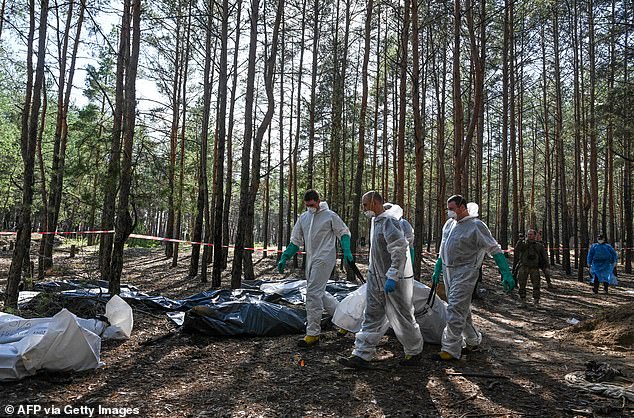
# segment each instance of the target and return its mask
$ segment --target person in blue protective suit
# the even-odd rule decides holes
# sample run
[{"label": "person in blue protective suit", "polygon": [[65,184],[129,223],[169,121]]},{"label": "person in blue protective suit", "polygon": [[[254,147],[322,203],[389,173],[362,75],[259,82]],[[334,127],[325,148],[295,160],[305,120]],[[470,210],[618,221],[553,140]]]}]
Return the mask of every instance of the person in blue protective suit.
[{"label": "person in blue protective suit", "polygon": [[478,279],[479,268],[486,253],[493,257],[500,271],[505,291],[509,292],[516,286],[504,254],[485,223],[478,218],[478,206],[474,203],[468,203],[461,195],[454,195],[447,200],[448,219],[443,228],[440,252],[432,277],[435,284],[443,274],[448,303],[447,310],[447,324],[442,335],[441,352],[432,357],[437,360],[447,361],[461,358],[463,345],[469,350],[477,350],[483,336],[472,324],[471,307],[472,293]]},{"label": "person in blue protective suit", "polygon": [[326,284],[336,264],[336,239],[340,240],[344,255],[344,259],[348,262],[352,262],[353,258],[350,247],[350,231],[340,217],[328,207],[327,203],[321,201],[318,193],[314,190],[308,190],[304,196],[304,202],[308,210],[300,216],[295,224],[291,234],[291,241],[281,256],[278,265],[278,271],[283,274],[287,261],[296,254],[300,247],[304,246],[306,252],[305,275],[307,281],[306,300],[307,324],[305,337],[297,342],[299,347],[312,347],[318,345],[321,332],[321,318],[325,307],[331,316],[337,307],[329,304],[325,294]]},{"label": "person in blue protective suit", "polygon": [[372,219],[370,257],[367,280],[366,307],[361,330],[355,335],[355,346],[351,356],[338,359],[338,362],[346,367],[357,368],[365,368],[370,366],[370,362],[376,353],[376,347],[386,331],[386,317],[397,338],[404,348],[404,357],[399,363],[404,366],[414,366],[420,364],[423,341],[419,326],[414,316],[413,295],[413,277],[404,277],[405,266],[409,251],[408,242],[404,235],[398,218],[385,211],[383,198],[375,190],[365,194],[362,199],[364,214]]},{"label": "person in blue protective suit", "polygon": [[597,295],[600,283],[603,283],[604,291],[607,294],[609,285],[617,285],[617,278],[614,272],[614,268],[618,260],[617,254],[614,248],[606,241],[604,236],[600,234],[597,238],[597,242],[591,246],[587,256],[587,264],[589,268],[591,277],[593,281],[593,292]]}]

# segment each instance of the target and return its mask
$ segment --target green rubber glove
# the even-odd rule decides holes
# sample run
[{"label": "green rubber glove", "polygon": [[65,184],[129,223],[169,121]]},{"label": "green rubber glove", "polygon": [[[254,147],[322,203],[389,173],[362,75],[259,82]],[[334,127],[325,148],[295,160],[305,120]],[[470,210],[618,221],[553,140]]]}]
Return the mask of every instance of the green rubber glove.
[{"label": "green rubber glove", "polygon": [[294,255],[298,252],[299,248],[298,246],[292,243],[290,243],[282,254],[280,260],[277,265],[279,274],[280,273],[284,273],[284,271],[287,260],[291,259]]},{"label": "green rubber glove", "polygon": [[442,259],[439,257],[436,262],[432,276],[432,282],[436,284],[438,284],[442,273]]},{"label": "green rubber glove", "polygon": [[346,261],[351,264],[354,260],[353,256],[351,252],[350,243],[350,236],[348,235],[343,235],[340,240],[342,249],[343,249],[344,259]]},{"label": "green rubber glove", "polygon": [[413,246],[410,246],[410,254],[412,265],[414,264],[415,260],[415,251]]},{"label": "green rubber glove", "polygon": [[515,282],[514,280],[504,253],[497,253],[493,257],[500,271],[502,278],[502,283],[504,290],[508,293],[512,291],[515,286]]}]

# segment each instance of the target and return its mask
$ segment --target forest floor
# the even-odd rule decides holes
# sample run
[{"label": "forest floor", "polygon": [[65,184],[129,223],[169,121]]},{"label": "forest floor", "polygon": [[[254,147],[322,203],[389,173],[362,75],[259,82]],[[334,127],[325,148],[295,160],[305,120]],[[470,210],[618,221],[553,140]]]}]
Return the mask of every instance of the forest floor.
[{"label": "forest floor", "polygon": [[[304,351],[295,347],[299,335],[270,338],[220,338],[171,332],[176,327],[163,315],[135,309],[133,335],[127,342],[103,342],[101,354],[105,367],[85,372],[57,374],[44,373],[16,382],[0,383],[0,415],[5,413],[4,406],[29,404],[84,407],[137,408],[138,416],[158,417],[237,416],[369,416],[480,417],[503,416],[633,416],[632,402],[591,394],[568,385],[563,377],[568,373],[585,370],[587,361],[607,362],[632,377],[634,372],[634,276],[620,274],[620,286],[611,289],[609,294],[594,295],[587,283],[577,282],[576,277],[564,277],[558,267],[553,270],[554,290],[542,289],[541,305],[521,307],[516,290],[509,296],[502,291],[496,267],[486,264],[478,298],[473,303],[474,324],[484,333],[482,350],[448,364],[435,362],[428,358],[440,349],[438,345],[425,344],[424,361],[420,367],[404,368],[398,365],[403,350],[395,337],[384,337],[380,345],[375,369],[360,371],[345,369],[337,363],[337,358],[351,354],[354,336],[337,337],[333,329],[326,331],[318,348]],[[125,267],[122,282],[132,284],[148,294],[182,298],[209,288],[208,284],[186,277],[189,260],[184,250],[178,268],[171,268],[161,249],[128,248],[125,254]],[[97,279],[95,247],[84,247],[78,256],[72,259],[60,252],[55,255],[56,266],[47,279]],[[256,271],[259,279],[279,279],[273,259],[257,258]],[[0,289],[4,290],[11,254],[3,250],[0,254]],[[433,259],[425,260],[423,277],[428,278],[433,268]],[[566,321],[573,318],[583,322],[573,327]],[[223,286],[229,286],[229,271],[223,278]]]}]

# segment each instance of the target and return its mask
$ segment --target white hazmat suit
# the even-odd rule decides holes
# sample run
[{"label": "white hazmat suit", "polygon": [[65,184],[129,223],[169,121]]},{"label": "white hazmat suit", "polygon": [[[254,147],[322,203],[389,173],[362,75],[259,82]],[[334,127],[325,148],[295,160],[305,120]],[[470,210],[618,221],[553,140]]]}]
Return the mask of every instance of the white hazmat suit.
[{"label": "white hazmat suit", "polygon": [[334,314],[337,304],[335,299],[326,297],[325,288],[328,280],[336,264],[336,240],[344,235],[350,235],[349,229],[338,215],[330,210],[326,202],[320,202],[319,210],[315,213],[307,211],[299,217],[292,231],[291,242],[298,247],[305,246],[306,256],[305,276],[307,281],[306,298],[307,324],[306,336],[319,336],[321,332],[321,319],[324,308],[330,315]]},{"label": "white hazmat suit", "polygon": [[[399,222],[399,218],[392,215],[399,207],[395,205],[390,210],[372,218],[370,258],[367,280],[366,305],[364,320],[360,331],[356,334],[353,354],[369,362],[375,356],[376,346],[386,331],[386,316],[394,331],[396,336],[403,346],[406,355],[417,355],[423,350],[423,341],[419,327],[414,317],[413,296],[413,278],[404,278],[404,271],[409,252],[408,245]],[[386,294],[384,289],[387,278],[393,279],[397,283],[394,292]]]},{"label": "white hazmat suit", "polygon": [[442,335],[442,351],[449,353],[456,359],[460,358],[463,342],[470,346],[476,346],[480,344],[482,338],[481,333],[473,326],[471,311],[471,300],[473,291],[478,279],[479,269],[486,253],[492,256],[502,251],[486,224],[478,218],[478,206],[474,203],[468,203],[469,215],[460,220],[448,219],[443,228],[440,251],[443,267],[443,274],[447,295],[448,304],[447,309],[447,324]]}]

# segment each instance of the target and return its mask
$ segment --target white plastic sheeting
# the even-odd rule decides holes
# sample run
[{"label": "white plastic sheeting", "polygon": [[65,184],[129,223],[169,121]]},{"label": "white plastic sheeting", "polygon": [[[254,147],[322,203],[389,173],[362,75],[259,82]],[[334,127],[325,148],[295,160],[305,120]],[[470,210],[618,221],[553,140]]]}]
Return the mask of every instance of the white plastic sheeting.
[{"label": "white plastic sheeting", "polygon": [[[436,296],[432,308],[425,313],[425,306],[431,289],[427,286],[414,280],[413,302],[415,309],[415,314],[416,320],[419,325],[421,333],[425,342],[439,344],[446,324],[446,303]],[[366,304],[366,291],[367,285],[365,284],[348,295],[344,300],[340,302],[331,321],[339,327],[355,333],[360,330],[363,321]]]},{"label": "white plastic sheeting", "polygon": [[105,315],[108,319],[109,325],[103,332],[102,338],[106,339],[125,340],[130,338],[133,326],[133,314],[132,309],[123,299],[116,295],[106,304],[106,310]]},{"label": "white plastic sheeting", "polygon": [[114,296],[106,305],[106,316],[111,325],[97,319],[83,319],[77,317],[65,308],[51,318],[26,319],[13,315],[0,312],[0,381],[19,379],[36,374],[38,370],[61,371],[79,371],[97,368],[102,365],[100,358],[101,338],[128,339],[133,326],[132,311],[129,305],[118,296]]}]

